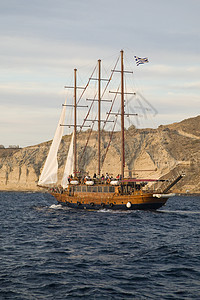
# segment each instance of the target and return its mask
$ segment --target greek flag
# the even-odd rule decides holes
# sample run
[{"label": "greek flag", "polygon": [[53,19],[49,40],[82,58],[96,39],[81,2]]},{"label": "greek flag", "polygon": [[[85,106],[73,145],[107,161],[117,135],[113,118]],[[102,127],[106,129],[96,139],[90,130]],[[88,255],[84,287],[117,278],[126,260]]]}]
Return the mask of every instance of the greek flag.
[{"label": "greek flag", "polygon": [[137,66],[141,64],[148,63],[149,61],[147,57],[146,58],[142,58],[135,56],[134,56],[136,63]]}]

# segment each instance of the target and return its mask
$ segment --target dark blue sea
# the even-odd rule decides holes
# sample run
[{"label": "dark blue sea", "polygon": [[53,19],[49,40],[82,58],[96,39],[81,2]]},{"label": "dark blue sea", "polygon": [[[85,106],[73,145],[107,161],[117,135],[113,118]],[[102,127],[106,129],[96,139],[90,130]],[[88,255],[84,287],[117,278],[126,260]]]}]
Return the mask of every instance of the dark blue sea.
[{"label": "dark blue sea", "polygon": [[122,299],[200,299],[200,196],[177,196],[169,199],[166,206],[156,212],[146,211],[119,212],[105,211],[79,211],[60,207],[51,195],[39,193],[25,193],[1,192],[0,198],[0,299]]}]

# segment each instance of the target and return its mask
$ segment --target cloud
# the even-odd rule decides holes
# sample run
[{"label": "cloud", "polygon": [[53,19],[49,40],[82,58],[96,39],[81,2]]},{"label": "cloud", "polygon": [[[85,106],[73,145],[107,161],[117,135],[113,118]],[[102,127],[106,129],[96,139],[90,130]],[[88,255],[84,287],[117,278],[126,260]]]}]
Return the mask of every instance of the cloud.
[{"label": "cloud", "polygon": [[173,89],[183,90],[196,91],[194,90],[199,91],[200,91],[200,81],[196,82],[196,81],[194,82],[186,82],[179,85],[177,85],[173,86]]},{"label": "cloud", "polygon": [[[36,143],[51,138],[59,116],[58,112],[66,96],[73,101],[73,94],[64,89],[65,85],[73,85],[73,69],[78,68],[78,85],[85,85],[98,59],[102,59],[102,75],[107,77],[122,47],[125,51],[125,61],[130,69],[134,70],[131,86],[140,91],[159,112],[158,123],[163,124],[174,122],[193,115],[199,111],[200,43],[200,36],[199,29],[200,23],[199,14],[200,2],[192,0],[162,1],[158,0],[146,1],[127,0],[120,2],[103,0],[97,6],[97,1],[89,0],[84,1],[78,0],[70,1],[60,0],[56,2],[52,0],[35,1],[17,0],[0,0],[1,4],[0,32],[1,44],[0,62],[1,66],[0,101],[2,115],[1,122],[1,143],[26,145]],[[136,67],[133,56],[149,56],[149,64]],[[128,86],[128,74],[126,78]]]}]

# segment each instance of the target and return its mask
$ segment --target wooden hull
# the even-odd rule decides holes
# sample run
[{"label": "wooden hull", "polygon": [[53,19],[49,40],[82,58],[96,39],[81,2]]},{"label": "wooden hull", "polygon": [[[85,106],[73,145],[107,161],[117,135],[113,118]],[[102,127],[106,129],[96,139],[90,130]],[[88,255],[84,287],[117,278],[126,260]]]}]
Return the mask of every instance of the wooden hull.
[{"label": "wooden hull", "polygon": [[166,202],[168,198],[166,197],[154,197],[153,193],[147,193],[140,191],[131,195],[119,195],[108,193],[95,193],[91,194],[87,193],[75,193],[72,195],[65,193],[51,192],[51,195],[55,197],[59,204],[65,205],[71,208],[82,209],[87,209],[98,210],[104,208],[104,209],[121,210],[155,210],[163,206]]}]

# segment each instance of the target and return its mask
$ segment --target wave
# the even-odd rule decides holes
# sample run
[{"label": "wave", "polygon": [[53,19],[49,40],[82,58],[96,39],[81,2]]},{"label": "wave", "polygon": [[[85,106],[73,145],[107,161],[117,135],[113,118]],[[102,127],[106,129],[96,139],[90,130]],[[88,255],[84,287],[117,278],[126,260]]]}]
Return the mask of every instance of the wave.
[{"label": "wave", "polygon": [[158,210],[156,211],[161,213],[176,214],[184,215],[195,214],[200,214],[200,211],[194,211],[184,210],[186,211],[180,210]]},{"label": "wave", "polygon": [[63,209],[63,206],[60,204],[53,204],[48,208],[55,209]]},{"label": "wave", "polygon": [[128,214],[136,212],[137,211],[126,210],[128,211],[124,210],[119,211],[121,210],[115,210],[103,208],[96,211],[99,213],[105,213],[120,214]]}]

